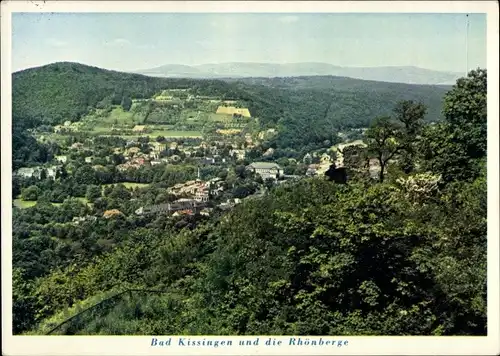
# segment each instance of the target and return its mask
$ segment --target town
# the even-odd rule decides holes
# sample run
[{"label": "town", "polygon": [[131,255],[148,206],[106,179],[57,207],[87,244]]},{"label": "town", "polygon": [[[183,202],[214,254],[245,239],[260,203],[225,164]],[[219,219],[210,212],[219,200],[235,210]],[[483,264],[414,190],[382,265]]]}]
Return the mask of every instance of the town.
[{"label": "town", "polygon": [[[50,163],[38,166],[21,168],[14,172],[15,181],[20,188],[14,202],[15,206],[22,208],[33,206],[40,196],[37,182],[48,178],[55,185],[69,175],[73,175],[81,187],[66,196],[76,198],[92,209],[83,216],[73,216],[73,223],[78,224],[90,217],[107,219],[125,214],[116,207],[96,208],[95,201],[104,196],[104,188],[120,185],[134,193],[134,214],[139,215],[162,214],[175,218],[186,215],[209,216],[214,209],[227,210],[248,198],[261,196],[274,186],[308,177],[325,176],[331,167],[342,168],[347,160],[355,172],[364,172],[376,179],[379,169],[376,159],[362,159],[358,157],[365,145],[361,139],[348,141],[346,134],[339,134],[339,144],[304,154],[298,159],[279,156],[274,148],[265,144],[277,134],[274,128],[259,130],[258,119],[251,116],[249,109],[236,100],[223,100],[217,97],[195,96],[183,89],[163,90],[151,99],[131,99],[127,105],[112,105],[95,110],[78,122],[67,121],[60,125],[31,132],[40,142],[53,144],[57,151]],[[163,176],[176,176],[153,203],[136,207],[135,203],[154,185],[166,185]],[[52,194],[48,199],[52,204],[61,204],[66,198]]]}]

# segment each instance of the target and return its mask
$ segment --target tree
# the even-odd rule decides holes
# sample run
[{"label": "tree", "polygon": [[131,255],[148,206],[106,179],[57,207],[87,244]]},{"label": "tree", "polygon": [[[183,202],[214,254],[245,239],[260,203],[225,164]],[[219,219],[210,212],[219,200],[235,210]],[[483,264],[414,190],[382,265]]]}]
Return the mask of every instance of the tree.
[{"label": "tree", "polygon": [[266,178],[264,181],[264,185],[266,188],[270,190],[274,185],[275,184],[275,180],[272,178]]},{"label": "tree", "polygon": [[125,162],[125,158],[124,158],[123,154],[121,154],[113,153],[111,156],[111,161],[112,161],[114,165],[119,165]]},{"label": "tree", "polygon": [[247,177],[247,170],[245,166],[243,165],[237,165],[234,170],[235,170],[236,175],[240,178],[243,179]]},{"label": "tree", "polygon": [[26,280],[26,276],[23,275],[23,271],[19,268],[13,268],[12,275],[12,295],[13,307],[12,311],[13,315],[13,333],[16,334],[32,328],[35,322],[34,317],[36,314],[36,310],[40,307],[36,305],[36,299],[34,295],[34,289],[33,282],[29,280]]},{"label": "tree", "polygon": [[394,110],[396,120],[397,120],[403,124],[402,134],[400,142],[402,150],[399,160],[399,164],[405,173],[411,173],[414,169],[416,157],[416,152],[415,152],[421,133],[424,122],[423,120],[427,110],[425,106],[421,103],[416,103],[410,100],[398,102]]},{"label": "tree", "polygon": [[481,158],[486,156],[487,113],[487,72],[484,68],[470,71],[467,77],[458,79],[452,90],[445,95],[443,113],[447,122],[455,129],[455,138],[459,140],[460,144],[466,145],[468,154],[473,158]]},{"label": "tree", "polygon": [[74,175],[75,181],[80,184],[95,184],[98,182],[97,181],[94,169],[91,166],[87,165],[83,165],[77,169]]},{"label": "tree", "polygon": [[87,187],[86,193],[86,197],[90,202],[94,202],[96,199],[101,198],[102,194],[101,187],[96,185],[90,185],[88,186]]},{"label": "tree", "polygon": [[28,201],[34,201],[38,200],[39,195],[40,197],[41,192],[40,188],[36,186],[33,185],[23,189],[21,195],[23,200]]},{"label": "tree", "polygon": [[487,111],[486,98],[487,90],[486,86],[487,76],[486,70],[480,69],[469,72],[468,78],[461,78],[457,80],[457,84],[445,96],[443,112],[445,118],[445,122],[425,128],[419,149],[423,159],[423,168],[441,174],[444,182],[463,180],[472,181],[480,175],[482,163],[486,157],[487,120],[486,115]]},{"label": "tree", "polygon": [[118,184],[113,187],[113,189],[109,195],[109,198],[114,199],[119,199],[126,200],[130,199],[131,194],[129,190],[122,184]]},{"label": "tree", "polygon": [[122,96],[123,91],[121,90],[117,91],[119,92],[114,92],[111,97],[111,104],[114,105],[120,105],[123,98],[123,94]]},{"label": "tree", "polygon": [[125,96],[122,98],[121,105],[124,111],[129,111],[132,105],[132,101],[130,97],[129,96]]},{"label": "tree", "polygon": [[370,153],[376,156],[380,165],[379,181],[383,183],[384,179],[385,168],[388,162],[398,153],[401,148],[400,143],[400,136],[401,138],[399,127],[392,121],[390,117],[378,117],[373,123],[370,128],[366,131],[364,140]]},{"label": "tree", "polygon": [[42,168],[40,172],[40,178],[41,180],[45,180],[47,177],[47,173],[46,169],[44,169]]},{"label": "tree", "polygon": [[394,109],[395,116],[396,120],[400,121],[404,125],[405,133],[410,136],[415,136],[419,134],[424,124],[423,119],[427,111],[425,105],[421,103],[417,103],[411,100],[405,100],[397,103]]},{"label": "tree", "polygon": [[66,166],[62,166],[56,170],[56,179],[66,179],[68,175],[67,171],[65,167]]},{"label": "tree", "polygon": [[148,144],[150,140],[149,141],[149,136],[140,136],[142,137],[138,137],[137,141],[141,144]]}]

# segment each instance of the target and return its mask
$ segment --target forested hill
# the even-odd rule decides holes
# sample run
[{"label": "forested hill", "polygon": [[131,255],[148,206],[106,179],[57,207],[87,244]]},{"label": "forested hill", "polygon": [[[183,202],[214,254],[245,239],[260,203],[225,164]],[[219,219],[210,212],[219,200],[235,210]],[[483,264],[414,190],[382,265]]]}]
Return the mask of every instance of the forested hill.
[{"label": "forested hill", "polygon": [[344,129],[365,127],[369,126],[373,119],[379,116],[391,115],[391,108],[395,106],[397,102],[405,100],[413,100],[423,103],[428,110],[424,120],[428,122],[436,122],[442,119],[442,101],[445,93],[452,88],[448,86],[418,85],[370,81],[342,77],[326,76],[312,76],[314,77],[225,79],[228,83],[232,83],[238,88],[245,91],[251,99],[260,98],[271,105],[267,107],[249,107],[271,117],[276,116],[273,104],[283,113],[280,123],[280,134],[277,145],[284,147],[294,146],[298,147],[308,142],[318,142],[331,139],[332,134]]},{"label": "forested hill", "polygon": [[232,82],[243,83],[247,85],[264,85],[269,87],[287,89],[316,89],[321,90],[330,89],[334,91],[356,92],[359,91],[372,91],[393,92],[397,91],[406,92],[410,92],[429,97],[433,94],[437,94],[443,96],[445,92],[451,89],[452,85],[433,85],[397,83],[380,81],[358,79],[354,78],[337,76],[298,76],[296,77],[280,77],[266,78],[262,77],[240,78],[227,78],[223,81]]},{"label": "forested hill", "polygon": [[137,98],[148,98],[162,89],[177,88],[190,88],[193,93],[199,95],[214,95],[224,99],[234,99],[245,102],[253,116],[257,116],[264,127],[278,127],[279,133],[275,143],[279,147],[299,148],[333,139],[338,131],[350,128],[367,127],[375,117],[391,114],[391,109],[400,100],[413,100],[422,102],[427,108],[426,121],[439,121],[441,117],[442,98],[448,88],[441,86],[415,85],[379,82],[329,76],[286,78],[253,78],[234,80],[205,80],[170,78],[158,78],[106,70],[79,64],[64,62],[13,73],[13,108],[14,126],[26,128],[42,124],[57,124],[67,120],[76,121],[94,107],[112,103],[119,104],[124,97]]},{"label": "forested hill", "polygon": [[55,124],[65,120],[77,120],[102,101],[111,100],[121,101],[124,96],[136,98],[148,98],[162,89],[177,88],[194,88],[203,87],[213,91],[222,89],[229,92],[228,85],[222,82],[198,80],[154,78],[136,74],[117,72],[75,63],[62,62],[16,72],[12,75],[13,101],[13,117],[31,121],[35,125],[40,123]]}]

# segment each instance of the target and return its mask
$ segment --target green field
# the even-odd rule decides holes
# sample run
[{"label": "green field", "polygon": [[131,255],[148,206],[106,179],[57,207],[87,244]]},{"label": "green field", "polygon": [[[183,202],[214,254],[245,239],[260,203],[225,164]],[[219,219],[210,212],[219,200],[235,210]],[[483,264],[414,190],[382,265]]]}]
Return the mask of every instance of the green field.
[{"label": "green field", "polygon": [[144,119],[143,114],[132,111],[124,111],[121,106],[115,106],[108,114],[103,110],[98,110],[86,116],[82,120],[82,124],[81,131],[93,133],[105,133],[112,132],[112,127],[116,127],[118,129],[130,129],[142,123]]},{"label": "green field", "polygon": [[35,201],[25,201],[21,199],[14,199],[13,203],[15,207],[17,207],[23,209],[32,207],[36,205],[38,203]]},{"label": "green field", "polygon": [[[13,200],[13,202],[14,206],[23,209],[29,208],[35,206],[37,203],[37,201],[25,201],[21,198],[18,198]],[[89,206],[92,206],[92,203],[89,203],[89,202],[86,198],[82,197],[78,197],[74,199],[76,199]],[[52,205],[57,207],[62,205],[62,203],[51,203]]]},{"label": "green field", "polygon": [[90,206],[93,204],[89,202],[87,198],[83,197],[76,197],[75,199],[79,200],[81,202]]},{"label": "green field", "polygon": [[166,130],[156,129],[151,132],[144,135],[156,137],[158,136],[171,137],[202,137],[202,135],[201,131],[184,131]]},{"label": "green field", "polygon": [[208,115],[208,119],[211,121],[215,122],[219,122],[228,123],[233,121],[234,120],[232,116],[233,115],[219,114],[212,113]]},{"label": "green field", "polygon": [[142,123],[143,119],[142,115],[137,115],[132,112],[123,111],[123,107],[119,106],[114,108],[107,117],[103,117],[100,121],[104,124],[108,124],[110,126],[115,124],[120,126],[124,125],[131,126]]}]

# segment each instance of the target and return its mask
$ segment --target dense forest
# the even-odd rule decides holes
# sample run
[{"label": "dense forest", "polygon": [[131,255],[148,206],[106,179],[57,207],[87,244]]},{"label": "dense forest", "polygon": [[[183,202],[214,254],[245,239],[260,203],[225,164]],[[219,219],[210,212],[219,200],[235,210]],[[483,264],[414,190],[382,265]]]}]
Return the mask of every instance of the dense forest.
[{"label": "dense forest", "polygon": [[[310,139],[327,140],[340,125],[347,125],[349,115],[370,126],[363,136],[366,147],[359,156],[376,159],[382,168],[376,180],[352,173],[347,184],[337,184],[321,177],[303,179],[298,182],[272,187],[267,195],[245,201],[228,212],[218,212],[208,217],[188,217],[174,221],[162,215],[138,216],[132,214],[140,198],[153,202],[166,186],[194,177],[193,166],[151,173],[152,186],[131,191],[118,184],[94,195],[90,186],[106,182],[83,167],[75,167],[74,176],[58,176],[56,181],[42,181],[32,194],[57,189],[71,191],[84,183],[98,213],[114,206],[126,214],[68,226],[69,217],[86,215],[89,207],[75,199],[66,200],[59,206],[50,205],[50,196],[28,210],[13,210],[13,333],[39,334],[48,332],[69,317],[79,315],[54,333],[79,334],[152,334],[245,335],[268,334],[343,335],[486,335],[486,70],[477,69],[450,88],[417,88],[415,96],[396,84],[371,84],[344,92],[332,90],[329,84],[322,88],[302,88],[292,80],[281,88],[213,81],[202,84],[182,80],[156,79],[101,71],[72,64],[60,64],[14,74],[14,111],[16,120],[40,118],[40,122],[58,123],[69,115],[74,119],[106,96],[126,89],[129,96],[146,96],[163,86],[193,85],[208,91],[227,90],[226,94],[251,103],[260,116],[275,120],[282,135],[278,144],[305,145]],[[435,112],[442,91],[446,91],[441,109],[443,120],[430,124],[425,113]],[[130,291],[89,312],[79,312],[122,291]],[[32,142],[29,134],[21,134],[14,142],[15,151]],[[242,168],[230,184],[252,185]],[[13,154],[20,160],[31,158],[29,152]],[[429,101],[421,100],[423,94],[434,97]]]}]

